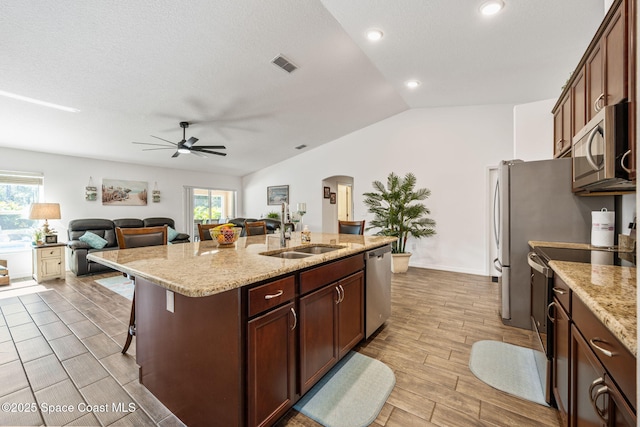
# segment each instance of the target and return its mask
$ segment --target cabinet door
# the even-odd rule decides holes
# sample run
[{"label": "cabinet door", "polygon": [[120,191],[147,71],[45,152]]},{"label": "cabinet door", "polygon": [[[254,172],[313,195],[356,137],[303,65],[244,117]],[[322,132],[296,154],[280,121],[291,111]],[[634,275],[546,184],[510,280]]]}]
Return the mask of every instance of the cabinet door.
[{"label": "cabinet door", "polygon": [[594,49],[586,61],[587,85],[587,122],[592,119],[602,106],[602,97],[604,97],[603,78],[603,54],[601,44],[594,47]]},{"label": "cabinet door", "polygon": [[576,328],[572,325],[571,332],[572,358],[572,374],[571,389],[572,401],[570,415],[571,427],[588,426],[608,426],[609,412],[611,408],[610,396],[606,393],[601,392],[606,389],[604,369]]},{"label": "cabinet door", "polygon": [[559,157],[562,152],[563,141],[562,143],[562,106],[561,104],[554,113],[554,157]]},{"label": "cabinet door", "polygon": [[570,362],[570,321],[567,314],[558,300],[554,298],[554,306],[553,337],[552,381],[553,393],[561,416],[566,426],[568,423],[569,400]]},{"label": "cabinet door", "polygon": [[42,276],[45,278],[52,277],[56,277],[61,275],[62,267],[60,258],[43,258],[41,261],[41,266]]},{"label": "cabinet door", "polygon": [[625,16],[625,2],[622,2],[609,23],[603,35],[602,43],[605,49],[604,72],[606,99],[604,99],[605,105],[613,105],[622,101],[627,98],[627,55],[628,49],[627,44]]},{"label": "cabinet door", "polygon": [[573,141],[573,136],[583,128],[586,124],[586,86],[585,69],[581,68],[572,85],[571,91],[572,93],[572,120],[571,145]]},{"label": "cabinet door", "polygon": [[312,293],[300,298],[300,371],[301,393],[304,393],[314,385],[338,360],[338,339],[337,318],[338,302],[340,298],[340,292],[337,286],[333,284],[324,287]]},{"label": "cabinet door", "polygon": [[339,350],[339,358],[341,358],[347,353],[359,342],[364,338],[364,273],[360,272],[338,282],[338,287],[342,294],[338,307],[338,328]]},{"label": "cabinet door", "polygon": [[295,341],[295,328],[297,328],[297,316],[292,302],[248,322],[248,426],[263,426],[270,425],[283,415],[291,406],[295,397],[296,354]]}]

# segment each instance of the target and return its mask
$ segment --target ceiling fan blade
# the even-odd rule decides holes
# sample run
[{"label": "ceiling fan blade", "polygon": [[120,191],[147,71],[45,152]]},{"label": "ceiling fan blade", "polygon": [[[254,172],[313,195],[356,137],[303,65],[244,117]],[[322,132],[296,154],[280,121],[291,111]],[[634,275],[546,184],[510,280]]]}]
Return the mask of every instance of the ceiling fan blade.
[{"label": "ceiling fan blade", "polygon": [[226,147],[222,145],[217,145],[219,146],[203,146],[193,147],[192,149],[198,150],[203,149],[226,149]]},{"label": "ceiling fan blade", "polygon": [[193,144],[195,144],[198,140],[198,138],[192,137],[190,137],[185,143],[184,141],[184,146],[188,147],[186,148],[191,148]]},{"label": "ceiling fan blade", "polygon": [[170,157],[174,158],[179,156],[180,155],[179,151],[177,151]]},{"label": "ceiling fan blade", "polygon": [[157,139],[159,139],[166,142],[171,144],[175,146],[177,146],[177,144],[175,143],[162,138],[151,135],[151,137],[153,137]]},{"label": "ceiling fan blade", "polygon": [[165,147],[161,148],[157,148],[143,149],[140,151],[148,151],[161,150],[176,149],[173,147]]},{"label": "ceiling fan blade", "polygon": [[207,156],[203,154],[200,154],[202,153],[197,151],[191,150],[191,154],[193,154],[199,157],[207,158]]},{"label": "ceiling fan blade", "polygon": [[[205,150],[198,150],[197,152],[202,153],[215,154],[213,155],[225,156],[228,154],[226,153],[222,153],[213,151]],[[194,150],[192,150],[192,153],[196,154],[196,151]]]},{"label": "ceiling fan blade", "polygon": [[160,146],[169,148],[173,148],[162,144],[146,143],[138,142],[132,142],[133,144],[144,145]]}]

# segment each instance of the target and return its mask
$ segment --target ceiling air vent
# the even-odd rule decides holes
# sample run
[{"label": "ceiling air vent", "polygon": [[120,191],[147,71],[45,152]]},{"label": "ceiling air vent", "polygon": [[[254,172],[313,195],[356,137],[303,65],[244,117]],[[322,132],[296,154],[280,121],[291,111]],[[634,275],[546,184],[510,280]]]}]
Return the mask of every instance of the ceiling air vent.
[{"label": "ceiling air vent", "polygon": [[278,56],[272,60],[272,63],[276,65],[289,73],[290,73],[297,69],[298,67],[292,63],[283,56],[281,55]]},{"label": "ceiling air vent", "polygon": [[294,148],[299,150],[303,149],[307,147],[307,145],[303,144],[295,147]]}]

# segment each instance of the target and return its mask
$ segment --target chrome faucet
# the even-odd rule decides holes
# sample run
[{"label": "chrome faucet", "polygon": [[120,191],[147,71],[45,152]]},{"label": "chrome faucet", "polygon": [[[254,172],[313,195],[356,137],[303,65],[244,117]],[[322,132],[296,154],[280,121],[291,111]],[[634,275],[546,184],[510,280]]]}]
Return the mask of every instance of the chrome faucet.
[{"label": "chrome faucet", "polygon": [[286,247],[285,225],[285,218],[287,211],[287,203],[283,202],[281,207],[280,228],[280,245],[282,248]]}]

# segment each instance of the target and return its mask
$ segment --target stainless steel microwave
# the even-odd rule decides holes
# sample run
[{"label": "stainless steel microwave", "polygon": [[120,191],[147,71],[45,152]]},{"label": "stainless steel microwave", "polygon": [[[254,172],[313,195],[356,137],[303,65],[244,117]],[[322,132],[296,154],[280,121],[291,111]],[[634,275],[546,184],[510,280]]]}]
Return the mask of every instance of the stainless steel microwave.
[{"label": "stainless steel microwave", "polygon": [[628,111],[627,102],[604,107],[574,136],[572,147],[573,173],[573,191],[598,191],[631,190],[635,188],[635,184],[629,180],[628,157],[630,153],[628,149]]}]

